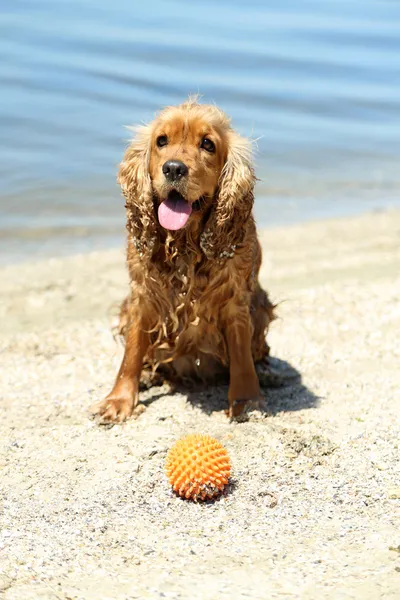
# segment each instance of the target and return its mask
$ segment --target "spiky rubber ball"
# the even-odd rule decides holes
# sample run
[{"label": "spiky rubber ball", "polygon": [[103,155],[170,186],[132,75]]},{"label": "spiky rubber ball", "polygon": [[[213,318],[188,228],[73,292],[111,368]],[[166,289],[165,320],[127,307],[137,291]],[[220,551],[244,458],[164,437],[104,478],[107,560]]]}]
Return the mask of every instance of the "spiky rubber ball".
[{"label": "spiky rubber ball", "polygon": [[173,490],[182,497],[196,501],[214,498],[220,494],[228,483],[231,470],[231,464],[227,451],[219,441],[207,435],[197,434],[190,434],[177,441],[168,452],[166,463],[166,473]]}]

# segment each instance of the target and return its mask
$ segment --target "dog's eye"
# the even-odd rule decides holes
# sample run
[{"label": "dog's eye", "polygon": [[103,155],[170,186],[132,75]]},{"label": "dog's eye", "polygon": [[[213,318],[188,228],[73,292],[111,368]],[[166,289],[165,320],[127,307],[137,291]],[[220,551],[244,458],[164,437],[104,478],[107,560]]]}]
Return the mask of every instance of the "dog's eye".
[{"label": "dog's eye", "polygon": [[158,147],[162,147],[167,145],[168,143],[168,139],[166,135],[162,135],[158,137],[156,141]]},{"label": "dog's eye", "polygon": [[213,153],[215,150],[215,145],[211,140],[207,138],[203,138],[202,142],[201,143],[201,148],[205,149],[208,152]]}]

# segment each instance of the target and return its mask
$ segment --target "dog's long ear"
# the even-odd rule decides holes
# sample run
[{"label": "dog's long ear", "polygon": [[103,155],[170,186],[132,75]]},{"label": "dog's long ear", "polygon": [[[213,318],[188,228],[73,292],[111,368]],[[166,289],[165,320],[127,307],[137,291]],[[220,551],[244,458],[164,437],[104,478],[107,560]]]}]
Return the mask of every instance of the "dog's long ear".
[{"label": "dog's long ear", "polygon": [[126,151],[123,160],[120,165],[118,176],[118,182],[121,186],[122,192],[126,200],[127,218],[127,229],[131,234],[133,243],[140,255],[151,254],[155,250],[156,236],[156,224],[154,214],[152,191],[149,169],[151,142],[151,129],[148,125],[135,129],[135,137]]},{"label": "dog's long ear", "polygon": [[252,165],[250,141],[231,130],[228,133],[228,150],[227,159],[221,174],[218,191],[212,211],[200,239],[200,245],[207,258],[217,260],[222,262],[234,255],[235,251],[243,240],[246,230],[246,224],[251,214],[254,200],[253,191],[255,183],[255,177]]}]

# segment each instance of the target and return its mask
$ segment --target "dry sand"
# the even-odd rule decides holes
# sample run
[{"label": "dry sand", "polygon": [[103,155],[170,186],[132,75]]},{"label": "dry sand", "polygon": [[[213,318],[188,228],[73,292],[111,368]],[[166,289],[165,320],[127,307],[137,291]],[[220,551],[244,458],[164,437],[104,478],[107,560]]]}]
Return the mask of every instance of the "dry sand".
[{"label": "dry sand", "polygon": [[[279,306],[280,319],[273,324],[270,336],[274,369],[283,376],[285,387],[266,389],[266,408],[251,413],[248,423],[230,423],[224,415],[226,389],[211,389],[193,394],[169,394],[165,387],[142,393],[147,408],[138,420],[114,427],[103,427],[88,418],[87,407],[110,390],[121,352],[111,336],[109,323],[114,304],[124,296],[126,280],[122,250],[1,269],[0,459],[1,471],[0,597],[9,600],[42,599],[227,598],[400,599],[399,443],[400,385],[400,212],[390,212],[262,232],[264,260],[261,280]],[[163,473],[166,452],[176,438],[191,432],[204,432],[219,438],[228,448],[234,467],[231,487],[218,502],[195,505],[173,496]]]}]

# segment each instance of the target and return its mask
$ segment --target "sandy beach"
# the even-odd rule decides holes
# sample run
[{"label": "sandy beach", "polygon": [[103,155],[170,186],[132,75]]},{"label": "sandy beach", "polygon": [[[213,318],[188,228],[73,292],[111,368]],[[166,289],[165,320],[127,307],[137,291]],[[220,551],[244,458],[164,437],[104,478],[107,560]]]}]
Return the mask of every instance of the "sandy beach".
[{"label": "sandy beach", "polygon": [[[100,426],[88,417],[88,406],[110,390],[122,351],[113,338],[110,323],[127,285],[123,249],[0,269],[0,469],[0,598],[7,600],[74,600],[154,598],[212,598],[400,599],[400,211],[386,211],[344,220],[332,220],[260,232],[264,253],[261,281],[278,306],[279,319],[273,323],[269,336],[275,380],[276,386],[264,386],[265,406],[251,413],[246,423],[230,423],[225,415],[227,388],[212,388],[194,393],[173,393],[165,386],[141,392],[145,410],[138,419],[117,426]],[[174,497],[163,473],[166,453],[176,439],[194,431],[215,436],[227,447],[233,464],[232,482],[224,495],[215,503],[195,504]]]}]

